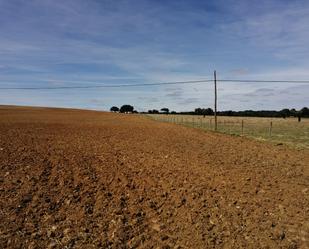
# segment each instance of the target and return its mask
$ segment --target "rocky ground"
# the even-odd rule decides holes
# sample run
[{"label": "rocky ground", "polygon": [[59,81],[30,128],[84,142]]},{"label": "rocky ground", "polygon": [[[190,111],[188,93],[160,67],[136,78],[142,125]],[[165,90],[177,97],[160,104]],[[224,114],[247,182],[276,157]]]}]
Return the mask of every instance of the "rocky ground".
[{"label": "rocky ground", "polygon": [[58,109],[7,107],[1,106],[0,111],[0,248],[277,248],[309,248],[309,150],[293,150],[282,145],[276,146],[243,138],[224,135],[153,121],[142,116],[104,113],[100,112]]}]

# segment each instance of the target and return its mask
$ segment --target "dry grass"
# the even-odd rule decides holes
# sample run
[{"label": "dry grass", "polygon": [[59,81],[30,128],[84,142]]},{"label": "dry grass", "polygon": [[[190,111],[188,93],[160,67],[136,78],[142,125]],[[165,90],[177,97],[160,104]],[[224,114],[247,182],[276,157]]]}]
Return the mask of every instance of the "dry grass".
[{"label": "dry grass", "polygon": [[[298,147],[302,147],[309,148],[309,119],[304,119],[300,122],[298,122],[297,118],[268,118],[246,117],[234,117],[218,116],[218,131],[224,133],[235,135],[241,135],[260,140],[264,140],[276,143],[282,143]],[[159,121],[170,122],[207,130],[214,130],[214,117],[207,116],[205,117],[193,115],[158,115],[154,114],[149,116],[154,119]],[[272,128],[270,132],[270,125],[272,121]],[[243,123],[243,130],[242,127],[242,121]]]}]

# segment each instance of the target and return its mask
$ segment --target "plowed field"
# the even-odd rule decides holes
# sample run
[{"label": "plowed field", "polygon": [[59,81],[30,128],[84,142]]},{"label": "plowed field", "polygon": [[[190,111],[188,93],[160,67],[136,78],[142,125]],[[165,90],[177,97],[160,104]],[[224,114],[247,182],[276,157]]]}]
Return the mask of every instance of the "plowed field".
[{"label": "plowed field", "polygon": [[171,124],[152,121],[143,116],[63,109],[0,107],[0,248],[309,248],[309,150],[294,150],[283,145],[273,145],[242,138],[202,131]]}]

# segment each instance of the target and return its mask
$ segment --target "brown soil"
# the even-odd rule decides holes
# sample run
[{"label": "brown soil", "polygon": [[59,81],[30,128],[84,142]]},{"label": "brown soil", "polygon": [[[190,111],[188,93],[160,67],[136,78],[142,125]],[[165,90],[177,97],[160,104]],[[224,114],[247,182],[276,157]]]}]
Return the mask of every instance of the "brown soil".
[{"label": "brown soil", "polygon": [[208,132],[150,120],[143,116],[114,114],[90,111],[36,108],[0,107],[0,248],[309,248],[309,150],[293,150],[281,145],[276,146],[247,139]]}]

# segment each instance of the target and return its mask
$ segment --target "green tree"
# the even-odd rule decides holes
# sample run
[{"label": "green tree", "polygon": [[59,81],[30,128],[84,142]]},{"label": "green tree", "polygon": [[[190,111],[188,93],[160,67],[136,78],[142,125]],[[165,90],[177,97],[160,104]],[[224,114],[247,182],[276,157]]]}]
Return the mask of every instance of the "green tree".
[{"label": "green tree", "polygon": [[309,117],[309,108],[305,107],[304,107],[300,110],[302,117]]},{"label": "green tree", "polygon": [[110,111],[114,112],[118,112],[119,110],[119,108],[115,106],[114,106],[110,108]]},{"label": "green tree", "polygon": [[162,108],[161,111],[166,114],[168,114],[169,113],[169,109],[167,108]]},{"label": "green tree", "polygon": [[279,112],[280,114],[283,118],[290,117],[291,113],[289,109],[285,108],[287,109],[283,109]]},{"label": "green tree", "polygon": [[134,107],[130,105],[123,105],[122,107],[121,105],[120,112],[123,113],[132,113],[134,111]]}]

